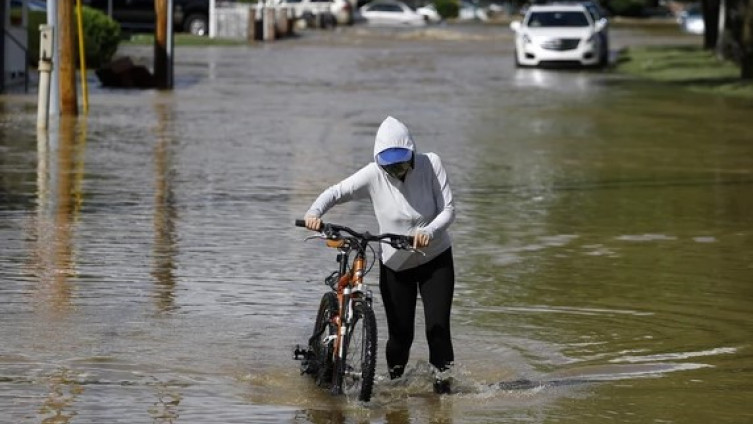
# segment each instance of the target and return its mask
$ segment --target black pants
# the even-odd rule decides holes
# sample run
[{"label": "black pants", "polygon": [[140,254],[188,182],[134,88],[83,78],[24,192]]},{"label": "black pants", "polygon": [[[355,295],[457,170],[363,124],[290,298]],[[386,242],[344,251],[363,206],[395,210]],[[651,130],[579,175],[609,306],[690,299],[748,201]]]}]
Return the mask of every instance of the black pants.
[{"label": "black pants", "polygon": [[387,319],[389,337],[386,348],[387,365],[391,370],[395,367],[405,367],[408,361],[410,350],[414,337],[416,303],[419,290],[423,302],[425,318],[426,334],[430,353],[429,362],[440,370],[446,369],[454,360],[450,328],[450,316],[455,283],[453,258],[451,248],[448,249],[428,263],[412,269],[396,272],[380,263],[380,288]]}]

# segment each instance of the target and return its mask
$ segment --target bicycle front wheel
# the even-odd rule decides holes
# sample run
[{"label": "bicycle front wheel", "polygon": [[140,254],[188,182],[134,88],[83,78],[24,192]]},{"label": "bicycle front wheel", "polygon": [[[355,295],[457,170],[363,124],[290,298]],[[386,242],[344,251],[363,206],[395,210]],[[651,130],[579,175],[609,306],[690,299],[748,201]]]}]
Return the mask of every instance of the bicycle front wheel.
[{"label": "bicycle front wheel", "polygon": [[334,364],[333,361],[333,337],[335,336],[337,328],[333,321],[333,317],[337,315],[338,307],[337,296],[332,292],[327,292],[322,297],[316,320],[312,337],[310,341],[310,349],[314,354],[315,368],[315,380],[318,386],[327,386],[332,382]]},{"label": "bicycle front wheel", "polygon": [[371,307],[365,303],[359,302],[354,305],[354,320],[347,333],[345,343],[345,354],[337,377],[341,378],[342,390],[348,398],[356,398],[360,401],[368,402],[372,395],[375,373],[377,349],[377,328],[375,315]]}]

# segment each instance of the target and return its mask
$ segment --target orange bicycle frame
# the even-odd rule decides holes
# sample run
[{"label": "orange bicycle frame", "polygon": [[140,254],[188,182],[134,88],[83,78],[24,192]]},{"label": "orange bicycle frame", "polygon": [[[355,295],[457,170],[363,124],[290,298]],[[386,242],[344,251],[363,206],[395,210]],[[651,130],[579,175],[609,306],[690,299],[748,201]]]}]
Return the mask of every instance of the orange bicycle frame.
[{"label": "orange bicycle frame", "polygon": [[[338,315],[334,317],[337,328],[337,336],[335,340],[333,352],[338,356],[342,358],[342,353],[341,349],[343,340],[345,335],[345,328],[343,325],[343,319],[348,317],[343,317],[346,312],[347,303],[349,302],[352,288],[362,285],[364,273],[366,266],[366,260],[362,255],[358,254],[355,259],[351,270],[343,274],[338,281],[336,291],[338,302]],[[343,261],[347,261],[347,257]]]}]

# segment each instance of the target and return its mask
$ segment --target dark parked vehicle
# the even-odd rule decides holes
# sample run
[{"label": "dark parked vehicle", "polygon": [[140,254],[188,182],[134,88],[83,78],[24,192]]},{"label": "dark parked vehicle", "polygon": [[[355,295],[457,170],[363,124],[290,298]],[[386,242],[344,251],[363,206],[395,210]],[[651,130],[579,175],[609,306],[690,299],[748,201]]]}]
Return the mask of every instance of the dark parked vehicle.
[{"label": "dark parked vehicle", "polygon": [[[155,0],[83,0],[83,4],[100,10],[106,13],[110,12],[109,8],[111,3],[111,17],[120,24],[124,31],[140,32],[153,30],[155,25]],[[208,35],[209,0],[173,0],[174,10],[174,31],[182,31],[197,35]]]}]

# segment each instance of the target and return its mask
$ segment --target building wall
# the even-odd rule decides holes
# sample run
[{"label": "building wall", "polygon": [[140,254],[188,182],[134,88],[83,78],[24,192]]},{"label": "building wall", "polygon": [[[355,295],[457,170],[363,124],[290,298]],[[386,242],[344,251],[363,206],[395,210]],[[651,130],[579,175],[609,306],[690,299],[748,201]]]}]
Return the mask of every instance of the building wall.
[{"label": "building wall", "polygon": [[27,29],[28,15],[27,0],[0,0],[5,9],[4,32],[4,82],[3,86],[7,88],[13,85],[24,83],[27,70],[27,58],[26,51],[28,47],[28,36]]}]

